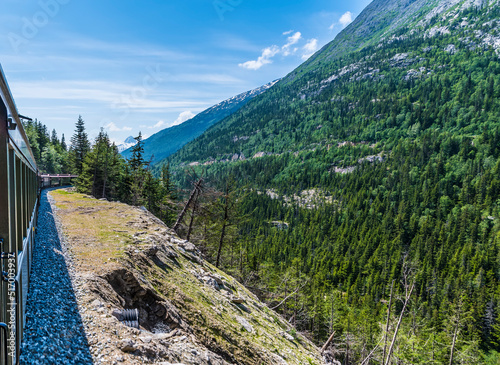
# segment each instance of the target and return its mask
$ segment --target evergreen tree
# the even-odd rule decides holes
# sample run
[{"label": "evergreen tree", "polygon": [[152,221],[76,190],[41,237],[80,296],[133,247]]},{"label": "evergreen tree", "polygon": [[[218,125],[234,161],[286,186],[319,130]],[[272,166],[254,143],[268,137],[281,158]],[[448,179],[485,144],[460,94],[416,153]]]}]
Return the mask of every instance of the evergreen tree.
[{"label": "evergreen tree", "polygon": [[68,166],[68,154],[61,146],[58,140],[56,131],[52,130],[52,136],[49,138],[47,131],[47,127],[38,121],[26,120],[24,123],[24,129],[29,141],[31,149],[38,167],[42,173],[48,173],[52,174],[67,173],[71,172]]},{"label": "evergreen tree", "polygon": [[60,144],[59,140],[57,136],[57,133],[55,129],[53,129],[51,135],[50,143],[55,146],[55,145],[59,145]]},{"label": "evergreen tree", "polygon": [[101,130],[95,141],[95,143],[86,155],[84,159],[82,172],[77,180],[76,184],[79,191],[92,195],[99,198],[113,199],[117,197],[121,175],[123,172],[123,164],[122,159],[119,155],[116,146],[110,143],[108,135],[101,128]]},{"label": "evergreen tree", "polygon": [[61,142],[61,146],[64,151],[67,151],[67,145],[66,145],[64,133],[62,135]]},{"label": "evergreen tree", "polygon": [[41,170],[47,173],[52,174],[59,174],[63,173],[63,166],[62,162],[63,158],[62,156],[53,145],[47,145],[42,152],[40,164]]},{"label": "evergreen tree", "polygon": [[144,186],[146,175],[146,170],[143,155],[144,152],[141,131],[137,137],[135,137],[136,143],[132,148],[132,155],[128,162],[130,169],[131,178],[130,193],[130,201],[132,205],[143,205],[145,201],[144,196]]},{"label": "evergreen tree", "polygon": [[75,174],[79,174],[82,173],[83,167],[83,163],[85,156],[90,149],[90,145],[85,129],[84,121],[80,115],[76,123],[76,127],[75,132],[71,139],[70,156],[71,161],[72,169]]},{"label": "evergreen tree", "polygon": [[142,135],[140,131],[138,136],[134,138],[136,142],[136,144],[132,147],[131,152],[132,150],[132,155],[128,162],[132,170],[135,171],[139,170],[144,168],[145,163],[143,155],[144,155],[144,150],[143,146]]}]

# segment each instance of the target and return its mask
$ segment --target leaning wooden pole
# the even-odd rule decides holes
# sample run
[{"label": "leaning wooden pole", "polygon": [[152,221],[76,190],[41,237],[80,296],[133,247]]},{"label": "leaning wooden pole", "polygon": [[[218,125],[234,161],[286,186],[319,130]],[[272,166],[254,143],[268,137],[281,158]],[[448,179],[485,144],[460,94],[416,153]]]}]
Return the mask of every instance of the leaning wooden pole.
[{"label": "leaning wooden pole", "polygon": [[200,178],[195,184],[195,185],[186,204],[181,212],[178,217],[177,220],[172,229],[173,229],[176,233],[179,228],[182,221],[188,209],[195,197],[197,195],[203,181],[203,178]]},{"label": "leaning wooden pole", "polygon": [[390,299],[388,307],[388,311],[387,316],[385,333],[384,338],[384,344],[383,355],[382,359],[385,360],[386,356],[387,345],[388,329],[389,331],[390,316],[392,303],[393,293],[394,283],[394,279],[392,282],[390,295]]},{"label": "leaning wooden pole", "polygon": [[328,340],[326,342],[321,349],[321,354],[326,350],[333,340],[334,338],[334,336],[336,332],[337,331],[333,331],[333,332],[330,336]]},{"label": "leaning wooden pole", "polygon": [[385,365],[389,364],[390,359],[400,326],[404,315],[405,310],[411,296],[412,292],[414,288],[415,282],[413,282],[413,283],[408,294],[405,299],[405,302],[400,315],[391,344],[388,352],[387,359],[385,363]]}]

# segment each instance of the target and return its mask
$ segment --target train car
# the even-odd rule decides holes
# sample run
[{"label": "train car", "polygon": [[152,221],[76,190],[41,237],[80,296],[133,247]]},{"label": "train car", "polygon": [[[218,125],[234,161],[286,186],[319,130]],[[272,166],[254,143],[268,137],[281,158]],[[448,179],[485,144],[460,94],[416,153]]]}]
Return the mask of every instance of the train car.
[{"label": "train car", "polygon": [[37,218],[37,209],[39,198],[39,183],[37,166],[22,124],[23,117],[19,115],[3,71],[0,64],[0,218],[0,247],[1,257],[0,261],[1,269],[0,294],[0,365],[13,365],[19,363],[20,347],[26,318],[25,311]]}]

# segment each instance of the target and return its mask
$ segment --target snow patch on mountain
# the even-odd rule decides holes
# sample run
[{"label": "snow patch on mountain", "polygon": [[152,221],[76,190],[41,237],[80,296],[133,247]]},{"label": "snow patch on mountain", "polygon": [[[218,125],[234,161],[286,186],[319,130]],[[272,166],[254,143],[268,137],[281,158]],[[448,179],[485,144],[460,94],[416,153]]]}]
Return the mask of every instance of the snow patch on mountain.
[{"label": "snow patch on mountain", "polygon": [[136,144],[134,137],[130,136],[124,141],[124,143],[117,145],[118,152],[120,153],[133,146]]}]

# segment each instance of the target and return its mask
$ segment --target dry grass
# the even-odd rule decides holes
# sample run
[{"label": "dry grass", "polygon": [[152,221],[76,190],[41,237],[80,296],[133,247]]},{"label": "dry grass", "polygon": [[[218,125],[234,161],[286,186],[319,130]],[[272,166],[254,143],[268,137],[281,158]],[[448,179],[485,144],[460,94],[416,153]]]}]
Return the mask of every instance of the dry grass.
[{"label": "dry grass", "polygon": [[58,208],[57,215],[63,226],[65,235],[79,270],[88,271],[95,271],[107,265],[106,269],[110,269],[114,262],[123,257],[126,246],[137,241],[134,234],[153,228],[145,222],[142,216],[143,212],[136,208],[120,203],[97,200],[82,194],[71,192],[67,190],[55,190],[49,193],[54,199]]}]

